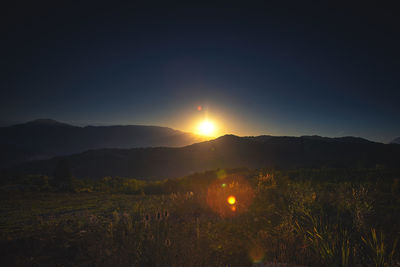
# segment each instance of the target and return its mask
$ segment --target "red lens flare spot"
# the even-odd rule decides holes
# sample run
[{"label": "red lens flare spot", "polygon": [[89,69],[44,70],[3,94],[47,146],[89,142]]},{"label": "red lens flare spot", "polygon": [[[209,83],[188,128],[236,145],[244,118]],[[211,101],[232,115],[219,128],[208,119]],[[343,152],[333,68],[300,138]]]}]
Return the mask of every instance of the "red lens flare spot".
[{"label": "red lens flare spot", "polygon": [[202,106],[198,105],[200,106],[197,106],[197,110],[200,111],[202,110]]},{"label": "red lens flare spot", "polygon": [[227,198],[227,202],[231,205],[234,205],[236,202],[236,198],[234,196],[230,196]]},{"label": "red lens flare spot", "polygon": [[231,209],[234,213],[236,211],[236,207],[234,206],[232,206]]}]

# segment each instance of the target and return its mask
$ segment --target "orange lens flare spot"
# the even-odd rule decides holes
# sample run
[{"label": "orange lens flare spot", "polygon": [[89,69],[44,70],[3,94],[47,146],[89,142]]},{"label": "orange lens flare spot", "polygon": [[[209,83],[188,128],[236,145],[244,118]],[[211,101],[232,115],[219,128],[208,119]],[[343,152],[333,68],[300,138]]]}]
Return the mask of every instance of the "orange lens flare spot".
[{"label": "orange lens flare spot", "polygon": [[230,196],[227,198],[227,202],[231,205],[234,205],[236,202],[236,198],[234,196]]},{"label": "orange lens flare spot", "polygon": [[247,212],[251,204],[254,197],[254,193],[252,187],[245,178],[240,175],[234,174],[224,175],[223,181],[218,177],[215,178],[214,182],[209,185],[207,192],[207,196],[206,201],[209,208],[218,214],[222,217],[231,217]]},{"label": "orange lens flare spot", "polygon": [[198,105],[200,106],[197,106],[197,110],[200,111],[202,110],[202,106]]}]

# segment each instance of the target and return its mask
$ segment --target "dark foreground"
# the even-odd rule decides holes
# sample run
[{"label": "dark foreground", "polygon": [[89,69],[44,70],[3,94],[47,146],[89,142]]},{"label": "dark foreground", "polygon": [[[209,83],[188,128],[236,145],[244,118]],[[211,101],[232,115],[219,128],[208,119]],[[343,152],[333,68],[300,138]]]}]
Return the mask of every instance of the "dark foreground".
[{"label": "dark foreground", "polygon": [[[137,194],[94,192],[76,193],[48,192],[24,192],[18,187],[3,186],[0,204],[0,237],[1,265],[6,266],[252,266],[275,262],[307,266],[400,266],[400,246],[395,246],[400,236],[400,177],[396,171],[370,169],[345,171],[330,170],[266,171],[244,171],[229,174],[218,172],[204,174],[206,183],[197,183],[203,174],[181,180],[172,189],[165,186],[151,195],[143,191]],[[235,196],[237,202],[231,204],[225,201],[231,195]]]}]

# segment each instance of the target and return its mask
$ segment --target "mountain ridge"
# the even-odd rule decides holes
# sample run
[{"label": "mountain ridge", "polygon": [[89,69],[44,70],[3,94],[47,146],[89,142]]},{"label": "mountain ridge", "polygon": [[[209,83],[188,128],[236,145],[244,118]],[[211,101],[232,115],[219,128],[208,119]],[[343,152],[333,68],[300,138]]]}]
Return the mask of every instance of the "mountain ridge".
[{"label": "mountain ridge", "polygon": [[39,119],[25,123],[4,127],[0,127],[0,156],[3,160],[0,163],[0,168],[14,165],[28,160],[44,158],[50,158],[56,156],[72,154],[82,152],[90,149],[111,148],[132,148],[136,147],[177,146],[184,146],[205,140],[201,136],[173,129],[168,127],[156,126],[134,125],[98,126],[92,126],[90,125],[82,127],[68,124],[49,119]]},{"label": "mountain ridge", "polygon": [[391,141],[391,143],[396,144],[400,144],[400,137],[396,138],[395,139]]},{"label": "mountain ridge", "polygon": [[202,171],[216,169],[245,167],[250,168],[298,168],[331,167],[346,168],[373,167],[381,165],[396,168],[400,165],[400,147],[396,145],[385,144],[372,142],[361,142],[352,139],[338,140],[334,138],[329,139],[315,139],[304,137],[271,137],[267,140],[261,141],[256,138],[240,137],[233,135],[226,135],[215,139],[181,147],[163,147],[120,149],[106,149],[90,150],[77,154],[45,160],[28,162],[8,171],[12,173],[19,172],[33,174],[41,174],[52,175],[59,161],[68,161],[72,173],[76,178],[91,179],[98,179],[108,176],[116,176],[150,180],[156,180],[179,177]]}]

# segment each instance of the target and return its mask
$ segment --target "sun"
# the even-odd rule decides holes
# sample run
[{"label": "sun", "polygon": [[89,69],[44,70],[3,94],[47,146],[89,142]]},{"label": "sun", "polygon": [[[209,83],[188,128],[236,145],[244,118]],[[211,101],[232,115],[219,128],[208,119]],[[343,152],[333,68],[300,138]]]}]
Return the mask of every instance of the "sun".
[{"label": "sun", "polygon": [[199,133],[199,134],[207,136],[214,136],[215,132],[215,125],[211,121],[205,120],[200,123],[198,127]]}]

